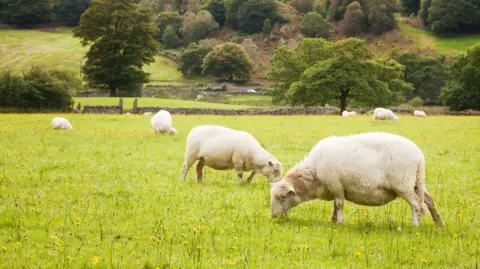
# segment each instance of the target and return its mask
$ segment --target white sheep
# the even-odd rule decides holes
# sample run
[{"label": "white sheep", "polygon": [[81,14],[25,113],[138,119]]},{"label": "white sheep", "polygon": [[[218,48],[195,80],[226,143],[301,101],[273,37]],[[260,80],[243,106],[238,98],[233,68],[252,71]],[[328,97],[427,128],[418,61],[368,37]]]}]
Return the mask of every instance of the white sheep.
[{"label": "white sheep", "polygon": [[326,138],[318,142],[304,160],[291,169],[281,181],[271,184],[271,211],[272,217],[287,214],[289,209],[309,200],[320,199],[335,202],[331,220],[341,224],[344,220],[343,207],[345,200],[361,205],[374,206],[384,205],[399,197],[407,201],[412,209],[412,224],[418,227],[420,220],[420,214],[426,212],[425,205],[430,212],[435,222],[440,226],[445,225],[438,212],[433,199],[427,191],[425,184],[425,164],[424,155],[418,146],[411,141],[401,136],[382,132],[373,132],[347,136]]},{"label": "white sheep", "polygon": [[381,108],[376,108],[374,111],[374,119],[378,121],[381,120],[386,120],[387,123],[388,121],[389,120],[398,121],[398,117],[389,109]]},{"label": "white sheep", "polygon": [[124,115],[129,116],[130,116],[130,112],[129,114],[128,112]]},{"label": "white sheep", "polygon": [[220,126],[210,125],[204,125],[193,128],[187,137],[185,155],[185,159],[180,180],[184,181],[190,167],[198,160],[196,169],[197,177],[197,182],[201,182],[203,178],[203,170],[205,165],[216,170],[225,170],[236,169],[238,183],[243,183],[243,171],[253,171],[245,182],[250,183],[257,172],[267,177],[270,182],[279,181],[282,177],[282,165],[274,156],[264,149],[256,139],[250,134],[244,131],[239,131]]},{"label": "white sheep", "polygon": [[73,128],[69,121],[67,119],[60,117],[54,117],[52,121],[52,128],[55,129],[59,129],[72,130]]},{"label": "white sheep", "polygon": [[350,117],[352,117],[356,116],[356,112],[354,111],[350,111],[352,112],[348,112]]},{"label": "white sheep", "polygon": [[172,127],[172,117],[170,113],[168,111],[164,110],[160,110],[159,112],[154,115],[151,119],[151,125],[155,132],[155,134],[159,133],[166,134],[175,134],[177,133],[176,129]]},{"label": "white sheep", "polygon": [[350,115],[348,111],[344,110],[344,112],[343,110],[341,115],[344,117],[350,117]]},{"label": "white sheep", "polygon": [[413,114],[414,114],[415,117],[427,117],[426,113],[424,111],[416,110],[415,110]]}]

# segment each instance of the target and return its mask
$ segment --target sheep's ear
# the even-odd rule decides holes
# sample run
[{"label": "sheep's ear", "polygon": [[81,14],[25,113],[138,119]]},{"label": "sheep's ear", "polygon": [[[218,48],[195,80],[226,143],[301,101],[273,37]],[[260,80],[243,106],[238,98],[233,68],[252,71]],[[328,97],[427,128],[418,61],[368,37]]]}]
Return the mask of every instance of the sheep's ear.
[{"label": "sheep's ear", "polygon": [[270,166],[274,166],[273,165],[272,161],[268,161],[268,163]]}]

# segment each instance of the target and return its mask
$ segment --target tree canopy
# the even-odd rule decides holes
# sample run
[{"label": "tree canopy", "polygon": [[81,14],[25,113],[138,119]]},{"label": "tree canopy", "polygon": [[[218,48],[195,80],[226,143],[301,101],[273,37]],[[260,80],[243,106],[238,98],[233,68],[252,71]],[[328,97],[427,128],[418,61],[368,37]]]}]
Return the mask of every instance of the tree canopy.
[{"label": "tree canopy", "polygon": [[74,29],[74,36],[80,38],[83,45],[91,45],[86,57],[86,61],[82,69],[88,82],[91,87],[108,90],[111,96],[116,96],[118,91],[129,92],[136,90],[141,83],[148,82],[148,74],[141,69],[146,64],[153,62],[159,44],[154,39],[157,29],[154,23],[153,17],[149,10],[141,8],[130,0],[98,0],[83,14],[79,26]]},{"label": "tree canopy", "polygon": [[420,17],[429,30],[440,35],[446,35],[464,32],[480,32],[480,9],[478,0],[458,0],[454,1],[448,0],[423,0],[421,4]]},{"label": "tree canopy", "polygon": [[387,105],[397,101],[401,101],[406,91],[412,90],[412,86],[403,81],[404,67],[393,59],[385,60],[374,60],[372,54],[367,48],[362,40],[352,38],[336,42],[329,42],[323,39],[315,39],[307,38],[302,40],[294,52],[282,47],[277,50],[272,60],[271,67],[268,74],[269,78],[279,81],[274,90],[274,102],[283,100],[292,105],[315,106],[333,102],[338,102],[342,111],[344,111],[350,99],[368,105]]},{"label": "tree canopy", "polygon": [[480,78],[478,70],[480,69],[480,44],[477,45],[468,50],[466,54],[460,56],[454,61],[450,71],[450,76],[451,78],[442,92],[445,102],[449,107],[455,110],[460,110],[471,109],[480,110]]},{"label": "tree canopy", "polygon": [[243,47],[234,43],[227,42],[223,44],[215,46],[211,52],[205,57],[202,66],[204,75],[211,75],[220,78],[225,78],[231,82],[235,79],[242,80],[249,80],[250,78],[253,67],[253,63],[249,56]]}]

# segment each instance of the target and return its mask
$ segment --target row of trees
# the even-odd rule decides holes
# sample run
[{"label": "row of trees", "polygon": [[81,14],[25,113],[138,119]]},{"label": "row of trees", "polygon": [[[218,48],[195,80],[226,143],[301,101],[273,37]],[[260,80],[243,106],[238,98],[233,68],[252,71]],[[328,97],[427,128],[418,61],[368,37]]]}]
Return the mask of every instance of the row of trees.
[{"label": "row of trees", "polygon": [[282,47],[277,50],[272,60],[269,78],[279,82],[275,87],[272,93],[274,102],[283,102],[292,105],[315,106],[329,104],[336,104],[344,111],[348,104],[353,101],[358,105],[371,106],[385,106],[395,104],[400,104],[413,97],[430,105],[439,104],[443,101],[452,108],[457,110],[470,109],[480,109],[480,80],[475,71],[480,67],[480,45],[475,46],[464,55],[457,58],[449,69],[442,64],[442,58],[434,57],[422,57],[416,51],[393,56],[388,59],[376,59],[362,41],[354,38],[336,42],[329,42],[323,38],[315,39],[307,38],[302,40],[294,52]]}]

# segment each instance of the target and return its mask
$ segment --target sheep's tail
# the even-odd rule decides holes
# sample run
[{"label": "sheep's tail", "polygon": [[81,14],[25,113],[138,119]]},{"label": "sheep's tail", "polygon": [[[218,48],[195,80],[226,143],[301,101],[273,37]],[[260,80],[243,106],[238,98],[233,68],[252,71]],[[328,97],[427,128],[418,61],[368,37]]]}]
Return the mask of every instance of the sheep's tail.
[{"label": "sheep's tail", "polygon": [[417,168],[416,179],[415,190],[417,195],[419,204],[420,206],[421,214],[426,214],[424,213],[428,212],[428,208],[426,204],[425,203],[425,194],[426,190],[425,179],[425,162],[420,163]]}]

